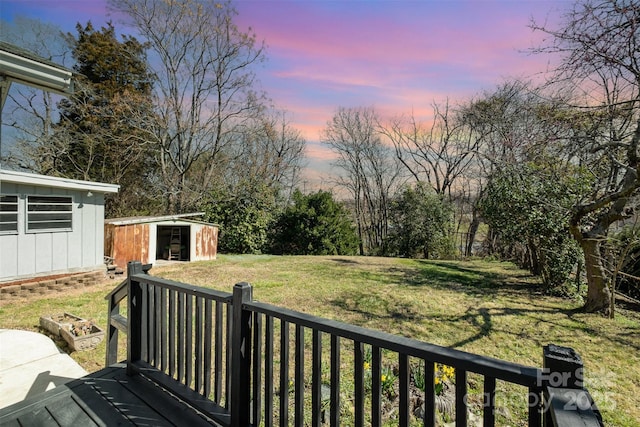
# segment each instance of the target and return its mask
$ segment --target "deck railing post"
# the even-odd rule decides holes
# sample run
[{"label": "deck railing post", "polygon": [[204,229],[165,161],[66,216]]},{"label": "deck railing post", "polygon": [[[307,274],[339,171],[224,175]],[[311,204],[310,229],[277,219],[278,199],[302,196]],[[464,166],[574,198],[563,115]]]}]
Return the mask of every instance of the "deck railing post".
[{"label": "deck railing post", "polygon": [[234,285],[232,305],[233,310],[231,362],[231,426],[247,426],[250,422],[251,401],[250,388],[251,347],[252,343],[251,334],[251,312],[243,309],[243,303],[252,301],[252,288],[247,282]]},{"label": "deck railing post", "polygon": [[572,348],[559,346],[550,344],[543,347],[543,363],[544,373],[552,387],[561,387],[575,389],[583,388],[583,363],[579,355]]},{"label": "deck railing post", "polygon": [[132,275],[143,273],[142,264],[138,261],[129,261],[127,269],[128,303],[128,319],[127,342],[127,375],[133,375],[136,373],[133,364],[141,359],[142,343],[142,317],[143,313],[142,300],[142,291],[141,284],[137,281],[133,280]]},{"label": "deck railing post", "polygon": [[571,348],[550,344],[543,347],[543,366],[542,377],[539,382],[544,388],[544,425],[561,427],[575,425],[579,421],[589,425],[603,425],[601,417],[589,393],[584,387],[584,372],[583,363],[579,355]]}]

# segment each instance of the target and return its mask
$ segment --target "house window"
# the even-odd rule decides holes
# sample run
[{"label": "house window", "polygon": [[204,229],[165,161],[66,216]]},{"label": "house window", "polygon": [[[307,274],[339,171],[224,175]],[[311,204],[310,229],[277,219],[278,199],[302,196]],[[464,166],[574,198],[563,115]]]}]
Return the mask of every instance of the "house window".
[{"label": "house window", "polygon": [[18,195],[0,195],[0,234],[16,234],[18,231]]},{"label": "house window", "polygon": [[72,197],[68,196],[28,196],[27,201],[27,232],[54,231],[68,231],[72,230],[72,218],[73,214]]}]

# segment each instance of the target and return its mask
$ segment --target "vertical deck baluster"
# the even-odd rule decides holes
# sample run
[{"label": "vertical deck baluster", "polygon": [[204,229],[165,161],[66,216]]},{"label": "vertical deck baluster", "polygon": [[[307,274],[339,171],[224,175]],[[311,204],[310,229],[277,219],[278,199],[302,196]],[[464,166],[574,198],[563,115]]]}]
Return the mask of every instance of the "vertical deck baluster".
[{"label": "vertical deck baluster", "polygon": [[176,330],[177,326],[176,319],[176,298],[177,298],[175,290],[169,290],[169,296],[168,294],[169,302],[169,306],[168,308],[169,312],[168,327],[169,333],[168,338],[169,344],[169,376],[175,379],[176,369]]},{"label": "vertical deck baluster", "polygon": [[204,358],[203,339],[204,341],[203,302],[203,297],[195,296],[195,332],[194,337],[195,341],[194,345],[195,377],[195,381],[194,390],[198,393],[203,393],[204,385]]},{"label": "vertical deck baluster", "polygon": [[484,376],[484,395],[483,418],[483,426],[490,427],[495,426],[495,403],[496,383],[496,379],[493,377]]},{"label": "vertical deck baluster", "polygon": [[232,324],[233,324],[231,341],[232,349],[231,377],[232,381],[230,400],[230,419],[232,427],[244,427],[249,425],[251,420],[251,396],[252,330],[252,321],[253,313],[243,306],[252,300],[252,287],[246,282],[234,284],[232,304]]},{"label": "vertical deck baluster", "polygon": [[214,401],[216,404],[220,404],[222,395],[222,374],[223,368],[222,364],[223,356],[223,317],[224,303],[217,301],[215,305],[215,331],[214,376]]},{"label": "vertical deck baluster", "polygon": [[541,390],[531,387],[529,389],[528,398],[529,402],[528,403],[529,408],[528,419],[529,426],[533,426],[537,427],[542,425],[542,417],[541,412],[542,398],[543,398]]},{"label": "vertical deck baluster", "polygon": [[207,398],[210,398],[211,393],[212,363],[212,321],[213,323],[212,314],[212,300],[208,298],[205,301],[205,310],[204,319],[205,323],[204,338],[204,391],[203,395]]},{"label": "vertical deck baluster", "polygon": [[280,353],[281,364],[280,367],[280,425],[282,427],[288,426],[289,401],[288,397],[289,387],[289,323],[281,319]]},{"label": "vertical deck baluster", "polygon": [[372,358],[370,367],[372,384],[371,389],[372,396],[371,397],[371,418],[372,416],[371,422],[372,426],[381,426],[381,349],[377,346],[372,346],[371,353]]},{"label": "vertical deck baluster", "polygon": [[191,383],[193,379],[193,299],[192,295],[186,294],[185,313],[185,380],[184,384],[188,387],[191,387]]},{"label": "vertical deck baluster", "polygon": [[295,405],[294,424],[299,427],[303,427],[304,421],[304,328],[300,325],[296,324],[295,331]]},{"label": "vertical deck baluster", "polygon": [[114,317],[120,314],[120,302],[115,303],[115,296],[113,293],[109,295],[108,303],[107,330],[107,338],[105,360],[105,366],[107,367],[118,362],[118,354],[117,356],[119,330],[112,322]]},{"label": "vertical deck baluster", "polygon": [[265,323],[265,385],[264,398],[265,402],[264,406],[265,412],[265,427],[271,427],[273,424],[273,399],[274,357],[274,324],[272,316],[266,316]]},{"label": "vertical deck baluster", "polygon": [[141,312],[141,337],[140,335],[141,343],[141,348],[140,359],[144,361],[148,361],[148,351],[149,347],[148,343],[149,337],[149,285],[145,283],[141,282],[140,284],[141,288],[142,303],[140,308]]},{"label": "vertical deck baluster", "polygon": [[424,373],[425,395],[423,426],[426,427],[435,427],[435,363],[430,361],[424,360]]},{"label": "vertical deck baluster", "polygon": [[250,422],[254,425],[260,425],[262,411],[261,410],[262,378],[262,335],[263,337],[262,331],[263,315],[258,313],[254,313],[253,353],[253,369],[252,392],[253,396],[252,409],[253,418]]},{"label": "vertical deck baluster", "polygon": [[147,309],[148,321],[147,325],[148,331],[147,338],[147,357],[146,361],[153,366],[155,362],[155,344],[156,340],[155,331],[155,290],[156,286],[152,285],[148,285],[147,288],[148,293],[147,298]]},{"label": "vertical deck baluster", "polygon": [[184,383],[185,373],[185,341],[186,337],[185,330],[185,299],[186,295],[182,292],[178,291],[178,317],[177,332],[178,336],[177,359],[177,367],[178,375],[177,380],[182,383]]},{"label": "vertical deck baluster", "polygon": [[168,371],[168,313],[167,311],[168,309],[167,305],[168,289],[162,287],[161,292],[160,304],[161,308],[161,334],[160,345],[161,349],[160,356],[161,361],[160,366],[160,370],[165,373],[169,372]]},{"label": "vertical deck baluster", "polygon": [[341,366],[340,347],[340,337],[331,334],[331,385],[330,408],[330,427],[338,427],[340,424],[340,370]]},{"label": "vertical deck baluster", "polygon": [[231,366],[233,362],[231,356],[233,320],[233,308],[232,304],[226,304],[226,323],[225,352],[225,364],[223,365],[225,370],[224,376],[225,380],[225,409],[229,409],[231,404],[232,366]]},{"label": "vertical deck baluster", "polygon": [[410,373],[409,358],[407,354],[399,353],[399,420],[401,426],[409,426],[410,412],[409,387],[409,379]]},{"label": "vertical deck baluster", "polygon": [[466,427],[467,423],[467,408],[466,404],[467,396],[467,371],[456,367],[455,374],[455,389],[456,393],[455,398],[455,407],[456,427]]},{"label": "vertical deck baluster", "polygon": [[314,329],[312,333],[312,411],[312,427],[320,427],[322,420],[321,412],[322,406],[322,356],[322,339],[320,331]]},{"label": "vertical deck baluster", "polygon": [[363,374],[364,352],[364,345],[360,342],[354,341],[354,403],[355,407],[354,420],[356,426],[364,426],[364,381]]},{"label": "vertical deck baluster", "polygon": [[154,361],[153,367],[160,368],[161,364],[161,349],[162,351],[161,342],[162,325],[161,308],[161,300],[162,286],[154,286],[154,293],[153,297],[154,301],[154,309],[153,313],[154,325],[154,335],[153,339],[154,349],[153,355]]}]

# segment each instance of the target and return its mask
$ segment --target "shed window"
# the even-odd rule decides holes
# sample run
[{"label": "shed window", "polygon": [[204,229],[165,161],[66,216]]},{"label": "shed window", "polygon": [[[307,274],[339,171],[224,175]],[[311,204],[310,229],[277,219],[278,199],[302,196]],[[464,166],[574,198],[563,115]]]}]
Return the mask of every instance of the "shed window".
[{"label": "shed window", "polygon": [[16,234],[18,231],[18,195],[0,195],[0,234]]},{"label": "shed window", "polygon": [[72,197],[68,196],[28,196],[27,201],[27,231],[31,232],[46,231],[67,231],[72,229]]}]

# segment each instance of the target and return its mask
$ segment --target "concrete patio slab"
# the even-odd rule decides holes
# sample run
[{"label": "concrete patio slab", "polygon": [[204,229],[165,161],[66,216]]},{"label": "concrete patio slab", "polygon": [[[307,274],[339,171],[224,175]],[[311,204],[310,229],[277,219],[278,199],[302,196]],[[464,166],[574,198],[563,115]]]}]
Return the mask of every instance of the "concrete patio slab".
[{"label": "concrete patio slab", "polygon": [[4,407],[31,397],[77,378],[84,377],[88,373],[68,355],[60,350],[51,339],[42,334],[28,331],[0,329],[0,408]]}]

